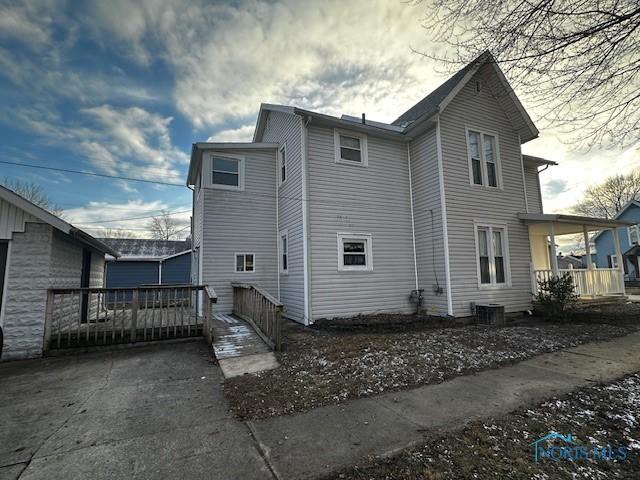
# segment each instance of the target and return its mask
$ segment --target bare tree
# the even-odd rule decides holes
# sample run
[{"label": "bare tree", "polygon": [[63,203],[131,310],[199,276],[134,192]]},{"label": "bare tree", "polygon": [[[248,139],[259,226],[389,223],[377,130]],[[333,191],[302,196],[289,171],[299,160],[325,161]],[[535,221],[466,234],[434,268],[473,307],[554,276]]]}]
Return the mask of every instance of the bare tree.
[{"label": "bare tree", "polygon": [[63,209],[52,200],[45,192],[42,186],[30,181],[23,181],[6,177],[0,182],[1,184],[27,200],[37,205],[55,215],[59,216],[63,213]]},{"label": "bare tree", "polygon": [[153,238],[161,240],[170,240],[176,237],[179,231],[177,223],[171,216],[171,215],[168,211],[162,210],[161,215],[153,217],[147,224]]},{"label": "bare tree", "polygon": [[434,43],[433,48],[423,54],[443,62],[452,69],[475,59],[482,51],[489,50],[518,92],[523,94],[547,127],[563,127],[575,144],[590,147],[597,145],[629,146],[637,144],[640,125],[640,5],[637,0],[475,0],[430,0],[424,21],[425,28]]},{"label": "bare tree", "polygon": [[108,228],[101,232],[101,237],[106,238],[128,239],[139,238],[134,232],[128,230],[122,229],[116,229]]},{"label": "bare tree", "polygon": [[640,171],[636,171],[625,175],[617,175],[607,178],[603,183],[589,187],[584,194],[584,199],[575,205],[573,209],[576,213],[596,217],[600,217],[613,218],[618,211],[630,200],[640,200]]}]

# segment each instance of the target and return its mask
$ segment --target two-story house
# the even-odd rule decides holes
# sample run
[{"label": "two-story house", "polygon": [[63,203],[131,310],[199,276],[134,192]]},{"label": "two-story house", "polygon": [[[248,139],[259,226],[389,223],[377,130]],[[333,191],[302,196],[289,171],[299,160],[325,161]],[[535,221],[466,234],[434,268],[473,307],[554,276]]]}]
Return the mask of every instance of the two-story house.
[{"label": "two-story house", "polygon": [[193,282],[210,284],[218,294],[218,310],[232,311],[232,281],[254,283],[281,300],[289,318],[308,325],[318,319],[387,312],[410,312],[416,310],[409,297],[413,290],[423,290],[424,308],[433,315],[469,317],[473,304],[493,302],[503,305],[508,313],[529,310],[536,279],[558,269],[548,248],[555,234],[583,232],[618,226],[606,220],[543,214],[538,170],[555,162],[522,154],[521,145],[537,137],[538,131],[489,52],[484,53],[389,125],[351,116],[336,117],[290,106],[261,104],[252,143],[194,143],[187,183],[193,187]]}]

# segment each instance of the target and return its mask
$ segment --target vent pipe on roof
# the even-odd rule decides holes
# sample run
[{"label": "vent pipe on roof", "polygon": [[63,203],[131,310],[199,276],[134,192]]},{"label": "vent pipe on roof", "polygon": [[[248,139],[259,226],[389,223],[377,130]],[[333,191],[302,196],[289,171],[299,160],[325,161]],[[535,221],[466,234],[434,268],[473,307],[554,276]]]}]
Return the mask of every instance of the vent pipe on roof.
[{"label": "vent pipe on roof", "polygon": [[366,124],[365,113],[362,113],[362,124]]}]

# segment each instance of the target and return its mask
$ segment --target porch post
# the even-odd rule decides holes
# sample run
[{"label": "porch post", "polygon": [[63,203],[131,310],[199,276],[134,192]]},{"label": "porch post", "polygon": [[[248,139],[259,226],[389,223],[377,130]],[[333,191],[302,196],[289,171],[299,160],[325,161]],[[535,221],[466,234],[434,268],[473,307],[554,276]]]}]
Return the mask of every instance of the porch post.
[{"label": "porch post", "polygon": [[552,222],[550,225],[550,236],[549,234],[550,242],[550,257],[551,255],[550,261],[551,269],[554,276],[559,276],[559,271],[558,267],[557,254],[555,240],[555,230],[554,225]]},{"label": "porch post", "polygon": [[583,231],[585,246],[585,252],[587,260],[587,269],[592,270],[594,266],[592,261],[591,254],[589,236],[587,226],[583,226]]},{"label": "porch post", "polygon": [[610,229],[614,240],[614,246],[618,264],[618,269],[620,273],[621,290],[623,294],[625,293],[624,276],[624,263],[623,265],[624,260],[621,251],[619,236],[617,228]]}]

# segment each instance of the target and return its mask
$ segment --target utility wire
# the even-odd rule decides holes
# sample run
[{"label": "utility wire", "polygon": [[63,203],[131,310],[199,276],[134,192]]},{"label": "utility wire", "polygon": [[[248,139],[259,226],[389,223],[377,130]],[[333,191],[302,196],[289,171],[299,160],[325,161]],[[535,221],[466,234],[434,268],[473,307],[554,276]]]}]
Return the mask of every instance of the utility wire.
[{"label": "utility wire", "polygon": [[[105,219],[92,221],[82,222],[72,222],[75,223],[82,224],[86,225],[87,224],[108,223],[115,222],[136,220],[152,218],[159,216],[157,215],[146,215],[148,216],[133,217],[118,219]],[[184,210],[182,211],[168,212],[162,215],[168,215],[168,216],[185,213],[190,213],[192,210]]]},{"label": "utility wire", "polygon": [[167,182],[129,177],[96,173],[97,172],[88,172],[47,166],[14,162],[0,160],[0,163],[5,164],[40,169],[57,171],[60,172],[77,174],[93,176],[139,182],[171,186],[177,186],[187,188],[185,184]]}]

